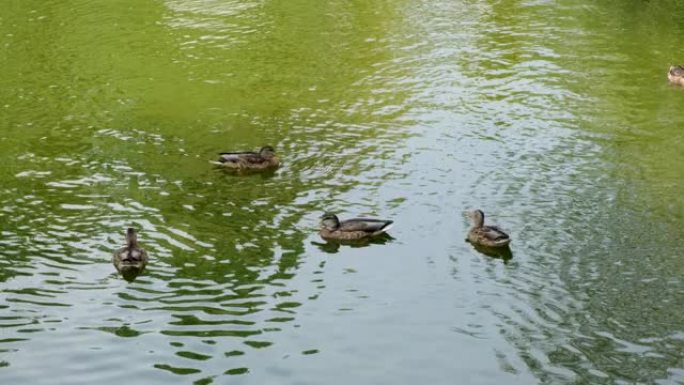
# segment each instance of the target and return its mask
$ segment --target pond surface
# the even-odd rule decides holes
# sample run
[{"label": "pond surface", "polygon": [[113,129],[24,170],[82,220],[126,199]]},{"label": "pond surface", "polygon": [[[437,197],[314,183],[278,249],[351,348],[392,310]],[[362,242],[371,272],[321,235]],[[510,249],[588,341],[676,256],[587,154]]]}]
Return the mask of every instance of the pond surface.
[{"label": "pond surface", "polygon": [[[675,1],[486,0],[386,1],[153,0],[149,1],[24,0],[3,2],[0,18],[0,381],[9,384],[142,384],[448,384],[684,384],[684,88],[669,86],[665,77],[668,65],[684,61],[684,3]],[[394,219],[392,239],[359,247],[324,243],[316,233],[323,211]],[[469,225],[463,212],[478,207],[513,236],[511,260],[483,255],[463,241]],[[275,173],[237,176],[217,170],[210,163],[219,151],[256,148],[271,143],[285,161]],[[122,245],[126,227],[135,226],[152,260],[146,272],[130,283],[118,276],[110,262],[111,252]]]}]

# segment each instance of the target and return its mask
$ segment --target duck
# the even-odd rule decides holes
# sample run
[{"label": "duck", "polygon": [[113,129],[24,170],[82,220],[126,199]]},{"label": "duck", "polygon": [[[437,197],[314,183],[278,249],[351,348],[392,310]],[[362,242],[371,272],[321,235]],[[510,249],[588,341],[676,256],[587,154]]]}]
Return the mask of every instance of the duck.
[{"label": "duck", "polygon": [[511,241],[511,238],[497,226],[484,226],[485,215],[482,210],[476,209],[468,213],[473,223],[473,227],[469,230],[466,241],[476,245],[488,247],[507,247]]},{"label": "duck", "polygon": [[126,246],[119,249],[113,253],[112,262],[118,272],[122,274],[125,277],[133,273],[138,274],[144,269],[148,261],[148,256],[146,251],[139,246],[137,239],[137,235],[134,228],[128,228],[126,235]]},{"label": "duck", "polygon": [[257,152],[252,151],[236,152],[221,152],[218,160],[216,164],[222,167],[235,170],[263,170],[275,168],[279,166],[280,160],[275,154],[274,148],[269,145],[265,145]]},{"label": "duck", "polygon": [[392,226],[394,222],[391,220],[368,218],[354,218],[341,221],[334,213],[326,213],[321,216],[321,226],[319,234],[323,239],[330,240],[360,240],[375,237],[386,233]]},{"label": "duck", "polygon": [[684,86],[684,66],[677,65],[679,66],[670,66],[668,73],[668,80],[673,84],[677,85]]}]

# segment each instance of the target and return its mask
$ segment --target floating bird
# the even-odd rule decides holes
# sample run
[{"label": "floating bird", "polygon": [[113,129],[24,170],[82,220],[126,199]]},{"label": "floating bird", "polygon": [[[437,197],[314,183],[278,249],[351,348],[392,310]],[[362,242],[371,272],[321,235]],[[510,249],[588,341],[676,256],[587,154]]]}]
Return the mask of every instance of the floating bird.
[{"label": "floating bird", "polygon": [[673,84],[677,85],[684,86],[684,67],[682,66],[672,66],[669,68],[668,75],[668,80]]},{"label": "floating bird", "polygon": [[382,235],[392,227],[393,221],[381,219],[363,218],[356,218],[340,221],[336,215],[331,213],[326,213],[321,218],[321,228],[319,233],[321,237],[325,239],[344,240],[359,240]]},{"label": "floating bird", "polygon": [[143,271],[148,261],[148,256],[145,250],[140,247],[137,241],[137,235],[135,229],[128,227],[126,237],[126,246],[121,248],[114,252],[112,262],[119,273],[123,275],[125,279],[130,281],[129,277],[135,278],[139,273]]},{"label": "floating bird", "polygon": [[222,152],[216,164],[222,167],[237,170],[262,170],[274,168],[278,166],[280,162],[278,157],[275,154],[273,147],[268,145],[263,147],[257,152],[250,151],[242,152]]},{"label": "floating bird", "polygon": [[466,240],[475,245],[479,245],[489,247],[506,247],[511,241],[510,237],[499,228],[495,226],[485,226],[484,223],[485,216],[482,210],[477,209],[469,212],[469,216],[473,222],[473,226],[469,231]]}]

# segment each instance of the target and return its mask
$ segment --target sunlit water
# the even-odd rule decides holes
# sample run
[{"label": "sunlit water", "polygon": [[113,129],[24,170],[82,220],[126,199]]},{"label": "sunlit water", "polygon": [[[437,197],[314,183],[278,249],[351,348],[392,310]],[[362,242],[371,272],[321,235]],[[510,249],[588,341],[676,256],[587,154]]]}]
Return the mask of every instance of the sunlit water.
[{"label": "sunlit water", "polygon": [[[147,384],[189,383],[386,384],[684,384],[684,139],[684,89],[667,85],[665,73],[669,63],[683,62],[684,6],[674,1],[421,1],[141,1],[27,0],[0,4],[0,336],[0,381],[9,384]],[[394,218],[393,239],[360,247],[326,244],[315,233],[323,211]],[[477,207],[512,234],[512,259],[506,261],[481,254],[463,241],[468,228],[464,210]],[[222,150],[255,148],[272,143],[285,161],[276,173],[236,176],[214,169],[209,162]],[[147,271],[131,284],[121,279],[110,264],[111,251],[121,246],[126,226],[135,226],[152,259]]]}]

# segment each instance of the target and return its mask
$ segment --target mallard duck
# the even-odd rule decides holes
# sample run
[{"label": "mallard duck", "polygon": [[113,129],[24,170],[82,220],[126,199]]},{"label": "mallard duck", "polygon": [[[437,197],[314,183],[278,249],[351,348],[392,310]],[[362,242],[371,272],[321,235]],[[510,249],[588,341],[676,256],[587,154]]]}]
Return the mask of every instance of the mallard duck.
[{"label": "mallard duck", "polygon": [[145,250],[140,247],[137,241],[137,235],[135,229],[128,227],[126,235],[126,246],[115,251],[113,255],[112,261],[116,269],[124,276],[131,275],[133,272],[136,275],[144,269],[148,261],[148,256]]},{"label": "mallard duck", "polygon": [[365,218],[356,218],[340,221],[336,215],[331,213],[326,213],[321,218],[321,228],[319,233],[321,237],[325,239],[346,240],[358,240],[376,236],[383,234],[390,229],[393,222],[392,220]]},{"label": "mallard duck", "polygon": [[469,212],[469,216],[473,222],[473,226],[469,231],[466,240],[472,244],[490,247],[506,247],[511,241],[510,237],[499,228],[495,226],[484,226],[485,215],[480,209]]},{"label": "mallard duck", "polygon": [[684,86],[684,67],[682,66],[672,66],[669,68],[668,75],[668,79],[670,83],[682,86]]},{"label": "mallard duck", "polygon": [[231,169],[240,170],[263,170],[277,167],[279,164],[279,159],[275,154],[273,147],[267,145],[263,147],[257,152],[248,151],[246,152],[221,152],[218,160],[217,165]]}]

